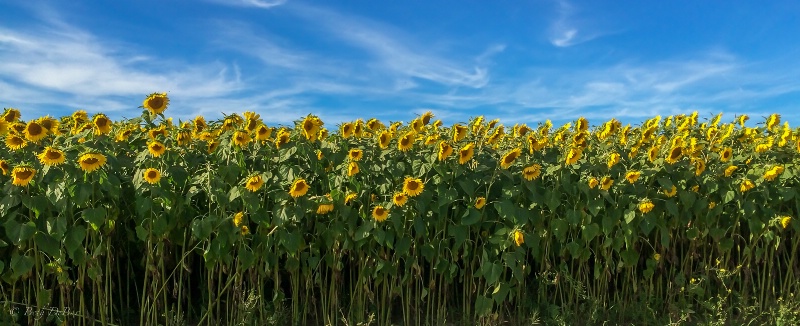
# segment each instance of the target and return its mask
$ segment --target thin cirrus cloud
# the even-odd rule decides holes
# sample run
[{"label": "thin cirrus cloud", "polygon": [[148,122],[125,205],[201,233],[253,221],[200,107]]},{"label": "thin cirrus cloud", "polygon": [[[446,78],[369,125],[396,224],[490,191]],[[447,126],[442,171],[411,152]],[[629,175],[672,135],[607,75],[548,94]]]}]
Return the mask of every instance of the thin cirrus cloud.
[{"label": "thin cirrus cloud", "polygon": [[569,47],[595,39],[604,35],[605,33],[599,30],[597,26],[592,26],[592,30],[585,26],[581,26],[587,22],[577,18],[579,9],[573,4],[565,0],[558,0],[556,3],[557,7],[556,12],[556,18],[552,23],[549,29],[549,40],[551,44],[557,47]]}]

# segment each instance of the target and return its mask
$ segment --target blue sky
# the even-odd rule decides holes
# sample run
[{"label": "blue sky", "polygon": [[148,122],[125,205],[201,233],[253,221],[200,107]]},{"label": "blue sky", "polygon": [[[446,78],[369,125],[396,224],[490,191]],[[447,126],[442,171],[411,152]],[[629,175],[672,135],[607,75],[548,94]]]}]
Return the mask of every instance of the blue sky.
[{"label": "blue sky", "polygon": [[269,124],[287,124],[311,112],[320,116],[328,128],[352,119],[376,117],[384,121],[408,121],[429,109],[447,124],[466,121],[477,115],[500,119],[504,124],[525,123],[532,126],[548,118],[559,124],[585,115],[594,126],[612,117],[634,125],[653,116],[697,112],[704,118],[722,112],[728,122],[738,114],[749,114],[753,125],[771,113],[778,113],[795,127],[800,120],[800,37],[800,2],[792,1],[530,1],[312,1],[287,0],[35,1],[0,0],[0,106],[22,109],[24,120],[47,114],[60,116],[81,108],[90,113],[103,112],[115,118],[136,116],[144,96],[152,92],[167,92],[172,100],[166,115],[186,120],[199,114],[216,119],[224,113],[255,111]]}]

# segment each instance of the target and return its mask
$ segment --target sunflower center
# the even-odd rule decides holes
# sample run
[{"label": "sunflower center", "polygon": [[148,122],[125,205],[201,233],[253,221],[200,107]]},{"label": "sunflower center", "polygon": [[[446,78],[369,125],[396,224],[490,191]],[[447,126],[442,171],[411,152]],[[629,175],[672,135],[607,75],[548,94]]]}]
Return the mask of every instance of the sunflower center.
[{"label": "sunflower center", "polygon": [[154,179],[158,177],[158,172],[156,171],[149,171],[147,177],[150,179]]},{"label": "sunflower center", "polygon": [[155,97],[148,100],[148,104],[151,108],[160,109],[164,104],[164,99],[161,97]]},{"label": "sunflower center", "polygon": [[383,208],[376,208],[375,213],[377,214],[375,215],[381,216],[385,214],[386,210]]},{"label": "sunflower center", "polygon": [[100,118],[96,120],[95,123],[96,126],[101,128],[106,126],[108,124],[108,120],[104,118]]},{"label": "sunflower center", "polygon": [[48,151],[45,156],[49,159],[52,160],[57,160],[61,158],[62,156],[63,155],[59,152],[55,151]]},{"label": "sunflower center", "polygon": [[164,148],[161,145],[155,144],[150,147],[155,151],[160,151]]},{"label": "sunflower center", "polygon": [[298,191],[303,191],[305,188],[306,187],[304,183],[298,183],[297,185],[296,183],[295,190]]},{"label": "sunflower center", "polygon": [[20,171],[15,173],[15,175],[17,179],[26,180],[32,177],[33,171],[26,170],[24,171]]},{"label": "sunflower center", "polygon": [[83,160],[83,163],[91,165],[97,164],[100,161],[96,158],[92,157],[91,158],[87,158]]},{"label": "sunflower center", "polygon": [[417,190],[419,188],[419,184],[415,181],[409,181],[408,185],[407,186],[409,190]]},{"label": "sunflower center", "polygon": [[15,136],[15,137],[10,138],[10,143],[14,145],[20,145],[24,143],[24,140],[22,138],[18,137]]},{"label": "sunflower center", "polygon": [[40,135],[43,131],[43,129],[39,124],[35,123],[30,123],[27,128],[30,135],[36,136]]}]

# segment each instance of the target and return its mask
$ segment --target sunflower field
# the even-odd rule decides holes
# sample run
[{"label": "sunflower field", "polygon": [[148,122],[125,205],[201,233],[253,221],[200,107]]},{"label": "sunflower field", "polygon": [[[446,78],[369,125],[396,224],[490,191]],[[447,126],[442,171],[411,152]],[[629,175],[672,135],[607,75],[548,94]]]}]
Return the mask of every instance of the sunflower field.
[{"label": "sunflower field", "polygon": [[584,117],[557,128],[550,123],[505,125],[478,117],[446,127],[429,112],[407,123],[360,119],[327,128],[318,116],[307,115],[290,126],[267,126],[257,113],[231,114],[219,120],[174,121],[164,115],[170,101],[165,93],[153,93],[144,100],[140,117],[114,122],[101,112],[90,117],[84,110],[59,118],[47,116],[26,120],[18,109],[6,109],[0,119],[0,182],[3,188],[0,198],[0,322],[16,324],[121,325],[253,325],[294,323],[299,325],[392,324],[412,325],[524,323],[534,312],[572,312],[588,323],[644,313],[675,322],[716,312],[732,316],[756,314],[799,301],[792,295],[800,290],[799,156],[800,132],[774,114],[748,127],[746,115],[724,123],[720,114],[700,121],[697,113],[652,118],[632,127],[612,118],[593,127]]}]

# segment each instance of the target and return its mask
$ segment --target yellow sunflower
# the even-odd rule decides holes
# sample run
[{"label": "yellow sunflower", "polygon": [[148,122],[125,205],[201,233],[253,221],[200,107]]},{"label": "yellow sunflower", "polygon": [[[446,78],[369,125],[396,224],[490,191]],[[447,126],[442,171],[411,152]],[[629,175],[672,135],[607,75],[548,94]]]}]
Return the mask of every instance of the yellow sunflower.
[{"label": "yellow sunflower", "polygon": [[100,168],[107,163],[107,158],[103,154],[97,153],[88,153],[83,155],[79,158],[78,162],[82,170],[86,172],[92,172]]},{"label": "yellow sunflower", "polygon": [[36,170],[28,166],[18,166],[13,169],[12,174],[12,184],[18,186],[27,186],[32,180],[36,173]]},{"label": "yellow sunflower", "polygon": [[771,131],[774,127],[780,124],[780,118],[781,118],[779,114],[773,114],[768,117],[768,118],[766,122],[766,128]]},{"label": "yellow sunflower", "polygon": [[470,161],[472,158],[474,154],[474,143],[469,143],[460,149],[459,154],[459,164],[464,164]]},{"label": "yellow sunflower", "polygon": [[354,127],[353,124],[349,123],[343,123],[340,128],[341,134],[343,138],[347,138],[351,137],[354,131]]},{"label": "yellow sunflower", "polygon": [[108,117],[103,114],[98,114],[94,116],[92,123],[94,130],[94,135],[104,135],[110,133],[111,129],[111,122]]},{"label": "yellow sunflower", "polygon": [[417,133],[421,132],[423,129],[425,124],[423,123],[421,119],[417,118],[412,121],[410,125],[413,130]]},{"label": "yellow sunflower", "polygon": [[478,197],[475,202],[473,206],[477,209],[481,209],[485,206],[486,202],[486,201],[485,197]]},{"label": "yellow sunflower", "polygon": [[513,238],[516,245],[517,246],[521,246],[524,242],[524,236],[522,232],[518,230],[515,230],[513,234]]},{"label": "yellow sunflower", "polygon": [[0,118],[0,136],[6,135],[9,131],[10,130],[10,126],[8,122],[7,122],[3,119]]},{"label": "yellow sunflower", "polygon": [[27,139],[32,142],[36,143],[47,136],[48,130],[42,127],[38,122],[34,121],[29,121],[24,130],[24,134]]},{"label": "yellow sunflower", "polygon": [[332,203],[328,203],[326,204],[318,204],[317,211],[316,209],[316,214],[321,215],[327,214],[334,210],[334,206]]},{"label": "yellow sunflower", "polygon": [[275,141],[276,148],[280,148],[281,145],[284,145],[289,143],[290,139],[290,134],[289,132],[282,128],[282,129],[278,131]]},{"label": "yellow sunflower", "polygon": [[312,115],[308,115],[301,123],[302,130],[304,136],[309,140],[314,141],[320,128],[324,123],[317,117]]},{"label": "yellow sunflower", "polygon": [[678,145],[676,145],[671,148],[667,157],[665,161],[670,164],[674,164],[675,163],[681,158],[682,154],[682,148]]},{"label": "yellow sunflower", "polygon": [[23,138],[15,133],[10,133],[12,134],[7,135],[5,140],[6,144],[6,145],[9,149],[14,151],[19,150],[23,148],[27,145],[27,141]]},{"label": "yellow sunflower", "polygon": [[242,147],[246,146],[251,140],[251,138],[249,134],[243,131],[237,131],[233,134],[232,138],[232,142],[236,145]]},{"label": "yellow sunflower", "polygon": [[161,178],[161,173],[158,169],[152,168],[148,168],[143,172],[143,176],[145,181],[151,184],[155,184],[159,182]]},{"label": "yellow sunflower", "polygon": [[21,114],[19,110],[12,108],[7,108],[4,113],[2,117],[5,121],[9,123],[13,123],[20,119],[21,118]]},{"label": "yellow sunflower", "polygon": [[567,165],[571,165],[576,164],[581,157],[582,155],[582,151],[580,148],[576,147],[571,147],[565,158],[565,162]]},{"label": "yellow sunflower", "polygon": [[598,186],[599,182],[596,177],[591,177],[588,182],[590,189],[593,189]]},{"label": "yellow sunflower", "polygon": [[48,146],[37,156],[42,164],[50,166],[63,164],[65,161],[65,156],[64,152],[56,148]]},{"label": "yellow sunflower", "polygon": [[700,176],[705,170],[706,166],[705,161],[701,159],[696,159],[694,163],[695,167],[695,174],[696,176]]},{"label": "yellow sunflower", "polygon": [[641,202],[640,203],[638,206],[639,211],[645,214],[650,212],[656,206],[648,199],[646,199]]},{"label": "yellow sunflower", "polygon": [[[46,116],[41,118],[37,119],[38,123],[50,133],[56,135],[60,133],[59,129],[59,125],[60,125],[59,121],[49,116]],[[0,134],[2,134],[2,130],[0,130]]]},{"label": "yellow sunflower", "polygon": [[641,176],[641,172],[637,171],[631,171],[627,172],[625,177],[628,182],[632,184],[637,181],[640,176]]},{"label": "yellow sunflower", "polygon": [[246,122],[245,123],[245,130],[248,132],[253,132],[258,126],[262,124],[261,120],[260,115],[253,112],[248,111],[243,114],[245,117]]},{"label": "yellow sunflower", "polygon": [[10,166],[7,161],[3,160],[0,160],[0,170],[1,170],[3,175],[7,175],[9,173],[10,167]]},{"label": "yellow sunflower", "polygon": [[381,222],[385,221],[388,217],[389,213],[387,209],[386,210],[383,206],[377,205],[379,206],[375,206],[372,212],[372,215],[375,221],[380,222]]},{"label": "yellow sunflower", "polygon": [[351,161],[360,161],[363,156],[363,151],[360,149],[356,148],[349,150],[348,157],[349,157]]},{"label": "yellow sunflower", "polygon": [[429,124],[431,119],[435,116],[434,115],[431,111],[427,111],[420,118],[425,125]]},{"label": "yellow sunflower", "polygon": [[158,141],[153,141],[149,143],[148,142],[147,148],[148,146],[148,150],[153,157],[158,157],[162,155],[166,152],[166,148],[164,144]]},{"label": "yellow sunflower", "polygon": [[169,103],[169,99],[166,93],[151,93],[143,102],[143,107],[148,110],[152,114],[159,114],[163,113],[166,109]]},{"label": "yellow sunflower", "polygon": [[344,200],[346,205],[353,201],[355,201],[357,198],[357,194],[352,192],[346,195],[345,200]]},{"label": "yellow sunflower", "polygon": [[539,177],[541,173],[541,165],[537,164],[533,164],[533,165],[527,167],[523,169],[522,173],[524,178],[529,181],[533,180]]},{"label": "yellow sunflower", "polygon": [[607,176],[601,180],[600,186],[602,190],[608,190],[613,185],[614,181],[613,179]]},{"label": "yellow sunflower", "polygon": [[359,171],[359,167],[357,163],[355,162],[350,162],[348,165],[348,170],[347,168],[348,176],[352,176],[356,175]]},{"label": "yellow sunflower", "polygon": [[216,150],[220,143],[220,141],[211,141],[207,143],[207,151],[209,154],[214,152]]},{"label": "yellow sunflower", "polygon": [[740,187],[740,192],[744,193],[754,188],[756,186],[755,185],[752,181],[748,179],[745,179],[741,182]]},{"label": "yellow sunflower", "polygon": [[468,130],[468,127],[460,125],[461,124],[455,124],[453,127],[453,139],[456,143],[457,142],[465,138],[467,134]]},{"label": "yellow sunflower", "polygon": [[515,160],[519,157],[521,153],[521,149],[519,148],[515,148],[504,155],[501,160],[501,168],[506,169],[512,165]]},{"label": "yellow sunflower", "polygon": [[161,125],[161,126],[149,130],[148,132],[148,136],[152,139],[156,139],[158,136],[167,137],[168,133],[168,132],[165,125]]},{"label": "yellow sunflower", "polygon": [[404,193],[403,192],[399,192],[394,194],[393,199],[393,203],[398,206],[403,207],[401,206],[405,205],[408,200],[408,196]]},{"label": "yellow sunflower", "polygon": [[765,180],[770,181],[772,181],[776,178],[781,174],[782,174],[784,170],[784,166],[775,166],[765,172],[763,176]]},{"label": "yellow sunflower", "polygon": [[417,178],[406,177],[404,181],[403,190],[409,197],[414,197],[422,193],[424,188],[424,184],[421,179]]},{"label": "yellow sunflower", "polygon": [[438,153],[437,157],[439,161],[443,161],[453,153],[453,148],[448,144],[444,141],[440,141],[439,145],[438,146]]},{"label": "yellow sunflower", "polygon": [[724,171],[725,178],[726,177],[730,177],[738,168],[738,166],[732,165],[730,166],[728,166]]},{"label": "yellow sunflower", "polygon": [[379,134],[378,141],[379,146],[381,149],[385,149],[389,147],[390,141],[392,137],[391,132],[384,130]]},{"label": "yellow sunflower", "polygon": [[296,198],[302,196],[306,194],[309,188],[309,186],[304,179],[299,179],[295,181],[294,182],[290,188],[289,192],[292,197]]},{"label": "yellow sunflower", "polygon": [[792,220],[792,217],[790,216],[784,216],[780,218],[780,223],[783,229],[786,229],[790,224]]},{"label": "yellow sunflower", "polygon": [[246,181],[245,188],[250,191],[254,192],[258,190],[264,185],[264,181],[262,177],[262,176],[257,174],[252,176]]},{"label": "yellow sunflower", "polygon": [[677,194],[677,190],[676,186],[673,185],[670,190],[664,190],[664,194],[668,197],[673,197]]},{"label": "yellow sunflower", "polygon": [[317,138],[320,140],[324,140],[328,138],[329,133],[327,129],[326,128],[322,128],[318,131]]},{"label": "yellow sunflower", "polygon": [[238,227],[242,224],[244,216],[244,213],[242,212],[238,212],[233,216],[232,220],[233,224],[237,227]]},{"label": "yellow sunflower", "polygon": [[403,136],[402,136],[398,142],[398,148],[399,150],[404,152],[410,150],[413,146],[415,139],[415,134],[413,131],[409,131]]},{"label": "yellow sunflower", "polygon": [[265,141],[269,139],[273,131],[272,128],[267,127],[267,126],[263,124],[256,128],[256,139],[260,141]]},{"label": "yellow sunflower", "polygon": [[372,118],[368,120],[366,124],[367,128],[371,130],[372,131],[378,131],[385,128],[385,125],[375,118]]},{"label": "yellow sunflower", "polygon": [[650,162],[654,162],[658,157],[659,151],[660,151],[660,147],[658,146],[652,146],[648,152],[648,158]]}]

